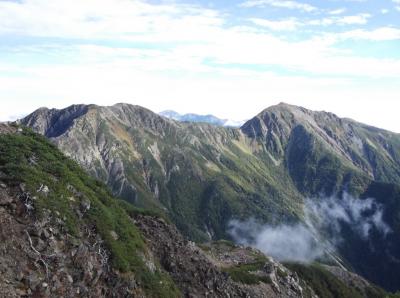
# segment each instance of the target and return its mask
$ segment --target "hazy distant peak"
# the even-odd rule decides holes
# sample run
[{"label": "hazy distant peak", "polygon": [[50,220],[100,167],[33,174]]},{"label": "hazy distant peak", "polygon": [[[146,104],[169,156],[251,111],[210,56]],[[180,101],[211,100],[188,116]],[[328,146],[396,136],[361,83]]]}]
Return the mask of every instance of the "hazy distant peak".
[{"label": "hazy distant peak", "polygon": [[171,119],[179,121],[179,120],[181,116],[180,114],[172,110],[166,110],[164,111],[163,111],[159,113],[160,115],[165,117]]},{"label": "hazy distant peak", "polygon": [[194,122],[207,123],[219,126],[239,127],[245,122],[243,121],[238,121],[227,119],[221,119],[211,114],[203,115],[196,114],[194,113],[180,114],[175,111],[171,110],[166,110],[159,113],[160,115],[165,117],[171,119],[182,122]]}]

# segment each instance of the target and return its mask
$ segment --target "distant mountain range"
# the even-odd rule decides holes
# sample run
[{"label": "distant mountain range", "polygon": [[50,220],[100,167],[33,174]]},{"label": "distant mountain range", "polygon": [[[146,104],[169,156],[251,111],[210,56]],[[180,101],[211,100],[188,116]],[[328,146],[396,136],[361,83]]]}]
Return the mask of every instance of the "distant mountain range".
[{"label": "distant mountain range", "polygon": [[[327,251],[331,257],[331,262],[354,271],[389,290],[399,290],[400,261],[400,135],[346,119],[342,119],[331,113],[314,111],[283,103],[264,110],[238,128],[202,123],[174,121],[142,107],[122,103],[107,107],[92,105],[75,105],[61,110],[41,108],[19,122],[47,137],[63,152],[74,159],[93,176],[105,182],[114,194],[142,208],[158,210],[171,220],[183,234],[195,241],[207,241],[221,239],[236,239],[232,233],[232,222],[245,222],[253,219],[273,227],[291,227],[301,224],[309,228],[320,237],[319,242],[327,241]],[[250,222],[248,232],[255,233],[254,238],[265,234]],[[309,202],[318,208],[307,209]],[[322,212],[309,214],[307,210]],[[299,237],[300,233],[292,233],[293,237]]]},{"label": "distant mountain range", "polygon": [[168,118],[171,119],[182,122],[190,122],[207,123],[219,126],[234,127],[239,127],[244,124],[245,121],[238,121],[225,119],[221,119],[215,116],[208,114],[210,115],[201,115],[189,113],[187,114],[183,114],[183,115],[171,110],[167,110],[159,113],[160,115]]}]

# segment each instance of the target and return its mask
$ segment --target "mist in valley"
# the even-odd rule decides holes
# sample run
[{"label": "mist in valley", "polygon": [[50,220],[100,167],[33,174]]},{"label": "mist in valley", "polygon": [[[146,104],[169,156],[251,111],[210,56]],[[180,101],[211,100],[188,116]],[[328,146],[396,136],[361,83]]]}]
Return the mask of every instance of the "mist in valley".
[{"label": "mist in valley", "polygon": [[345,228],[349,229],[363,240],[368,241],[372,231],[380,234],[384,237],[392,231],[383,218],[383,206],[372,198],[360,199],[345,193],[340,197],[334,196],[321,198],[307,199],[304,205],[304,221],[294,224],[281,224],[275,225],[263,224],[252,218],[246,221],[232,220],[229,224],[229,233],[236,243],[254,247],[280,261],[301,262],[309,263],[333,254],[340,246],[344,240],[343,235]]}]

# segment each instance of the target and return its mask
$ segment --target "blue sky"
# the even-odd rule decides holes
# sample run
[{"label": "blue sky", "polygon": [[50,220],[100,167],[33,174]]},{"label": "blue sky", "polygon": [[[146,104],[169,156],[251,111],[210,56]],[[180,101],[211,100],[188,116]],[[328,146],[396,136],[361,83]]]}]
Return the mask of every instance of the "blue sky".
[{"label": "blue sky", "polygon": [[78,1],[56,0],[0,0],[0,120],[14,119],[40,106],[63,107],[75,103],[92,103],[108,105],[118,102],[127,102],[145,106],[155,111],[174,109],[180,112],[212,113],[224,118],[247,119],[269,106],[282,101],[314,109],[330,111],[381,127],[400,132],[400,123],[396,120],[400,105],[400,0],[297,0],[172,1],[114,0],[82,0]]}]

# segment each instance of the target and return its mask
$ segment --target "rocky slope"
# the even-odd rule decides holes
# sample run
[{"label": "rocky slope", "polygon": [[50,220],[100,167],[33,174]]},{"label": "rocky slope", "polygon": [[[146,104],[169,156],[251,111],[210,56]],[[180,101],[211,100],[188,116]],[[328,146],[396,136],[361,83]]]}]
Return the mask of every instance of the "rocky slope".
[{"label": "rocky slope", "polygon": [[0,131],[0,223],[0,247],[0,271],[1,297],[126,297],[163,296],[176,297],[180,292],[169,276],[155,261],[136,226],[132,224],[131,219],[115,198],[111,196],[104,186],[87,175],[73,162],[65,157],[52,145],[43,138],[30,132],[8,126],[1,125]]},{"label": "rocky slope", "polygon": [[[287,269],[282,265],[268,258],[260,252],[249,248],[237,247],[232,244],[228,247],[224,247],[220,252],[229,263],[222,264],[219,260],[220,255],[211,254],[209,248],[219,244],[209,244],[200,248],[192,242],[187,240],[173,227],[162,220],[139,215],[134,217],[135,222],[143,233],[151,250],[160,261],[161,265],[168,271],[179,288],[183,289],[183,296],[189,297],[303,297],[303,287],[310,291],[311,296],[316,296],[310,287],[293,272]],[[244,267],[249,266],[255,269],[245,268],[245,278],[235,276],[235,267]],[[278,270],[286,272],[287,276],[278,275]],[[242,258],[236,258],[239,251]]]},{"label": "rocky slope", "polygon": [[317,202],[323,201],[325,197],[336,196],[340,202],[345,192],[361,200],[373,198],[379,215],[391,232],[383,234],[374,228],[367,240],[350,223],[343,221],[339,222],[342,240],[337,250],[348,266],[369,279],[391,290],[400,289],[400,284],[396,277],[400,270],[400,233],[400,200],[400,139],[399,135],[345,119],[341,119],[331,113],[315,112],[299,107],[282,104],[267,109],[246,123],[239,129],[218,127],[199,123],[183,123],[164,118],[141,107],[124,104],[118,104],[111,107],[88,106],[80,105],[60,110],[41,109],[22,119],[21,123],[48,137],[65,153],[77,161],[91,174],[107,183],[115,194],[139,206],[157,209],[166,214],[184,234],[197,241],[230,237],[226,227],[232,219],[256,218],[260,221],[274,225],[281,223],[290,224],[304,220],[304,203],[308,197]]},{"label": "rocky slope", "polygon": [[53,146],[41,137],[18,127],[0,124],[0,295],[5,298],[12,297],[317,297],[311,287],[295,273],[255,250],[224,243],[208,244],[201,249],[181,235],[176,228],[165,220],[149,211],[140,210],[129,204],[112,197],[101,183],[89,177],[73,162],[64,156]]}]

